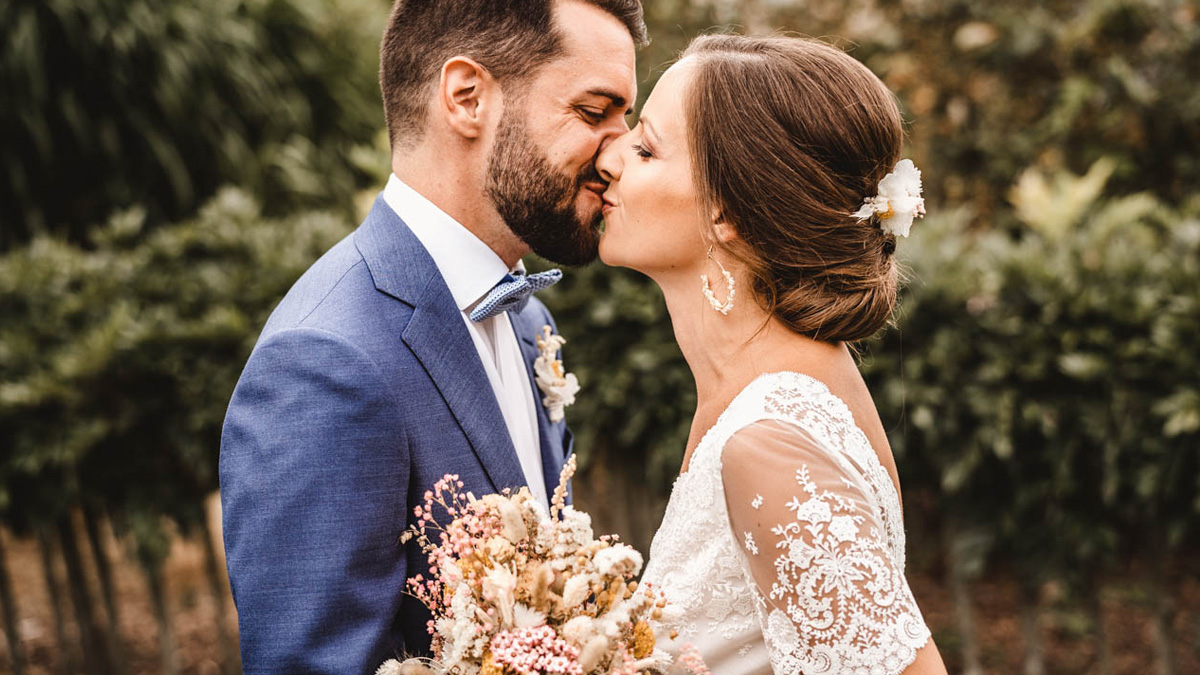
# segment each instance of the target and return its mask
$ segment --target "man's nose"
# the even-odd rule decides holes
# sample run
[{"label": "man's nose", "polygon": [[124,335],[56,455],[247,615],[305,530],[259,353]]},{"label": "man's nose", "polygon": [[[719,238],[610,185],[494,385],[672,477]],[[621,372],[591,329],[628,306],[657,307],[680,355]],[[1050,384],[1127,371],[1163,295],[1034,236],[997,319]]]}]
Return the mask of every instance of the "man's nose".
[{"label": "man's nose", "polygon": [[602,151],[610,145],[617,139],[629,132],[630,128],[625,117],[618,117],[611,123],[606,125],[604,129],[604,133],[600,141],[599,150]]},{"label": "man's nose", "polygon": [[624,146],[622,140],[624,136],[613,139],[608,139],[603,145],[595,163],[596,169],[604,180],[609,183],[619,180],[622,166],[620,154],[620,148]]}]

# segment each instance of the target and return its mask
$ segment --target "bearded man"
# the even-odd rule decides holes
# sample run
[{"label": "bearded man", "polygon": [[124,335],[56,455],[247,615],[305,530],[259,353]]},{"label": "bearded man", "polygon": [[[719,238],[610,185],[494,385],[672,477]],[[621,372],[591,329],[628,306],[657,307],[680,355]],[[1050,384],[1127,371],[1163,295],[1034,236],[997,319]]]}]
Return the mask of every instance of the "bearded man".
[{"label": "bearded man", "polygon": [[238,613],[244,673],[371,673],[388,657],[426,652],[428,611],[404,592],[406,579],[429,572],[421,551],[398,543],[424,493],[445,474],[457,474],[464,490],[480,495],[526,486],[545,503],[573,444],[561,416],[547,413],[533,375],[537,336],[554,323],[545,306],[529,295],[559,278],[558,271],[526,276],[520,258],[531,252],[565,265],[585,264],[596,257],[604,183],[594,165],[601,148],[629,129],[624,119],[636,95],[634,52],[647,38],[639,0],[398,0],[381,45],[381,85],[394,173],[361,226],[322,257],[299,279],[269,318],[232,396],[223,431],[220,465],[227,563]]}]

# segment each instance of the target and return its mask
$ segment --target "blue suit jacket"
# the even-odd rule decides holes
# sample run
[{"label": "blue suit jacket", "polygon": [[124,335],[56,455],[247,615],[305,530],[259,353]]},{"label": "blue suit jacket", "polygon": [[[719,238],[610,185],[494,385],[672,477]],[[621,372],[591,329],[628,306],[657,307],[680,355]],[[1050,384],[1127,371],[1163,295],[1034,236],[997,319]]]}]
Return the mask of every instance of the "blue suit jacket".
[{"label": "blue suit jacket", "polygon": [[[239,620],[244,673],[337,674],[372,673],[384,660],[402,652],[421,653],[428,649],[427,611],[403,592],[406,577],[427,571],[427,564],[414,543],[404,548],[397,542],[426,490],[446,473],[458,473],[468,490],[481,495],[525,484],[525,478],[482,363],[450,291],[424,247],[381,197],[361,226],[317,261],[294,285],[267,322],[234,392],[223,429],[220,474],[227,564]],[[551,491],[573,443],[564,422],[550,423],[533,380],[532,364],[538,354],[534,338],[553,319],[536,298],[511,319],[527,363],[537,409],[545,483]]]}]

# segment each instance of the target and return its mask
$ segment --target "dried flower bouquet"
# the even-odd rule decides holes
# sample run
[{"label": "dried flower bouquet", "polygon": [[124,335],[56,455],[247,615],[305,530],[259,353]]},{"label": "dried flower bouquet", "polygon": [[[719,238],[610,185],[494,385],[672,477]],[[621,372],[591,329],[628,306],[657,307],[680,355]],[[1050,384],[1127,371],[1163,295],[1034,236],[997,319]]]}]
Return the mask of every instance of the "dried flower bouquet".
[{"label": "dried flower bouquet", "polygon": [[[613,536],[594,537],[590,515],[565,504],[568,481],[576,469],[573,456],[564,468],[548,514],[527,488],[479,497],[459,492],[463,485],[456,475],[447,475],[425,494],[424,505],[414,509],[419,522],[403,535],[402,542],[417,541],[428,556],[431,579],[419,575],[408,580],[408,592],[430,608],[433,659],[390,660],[382,666],[376,675],[417,675],[435,673],[462,675],[624,675],[666,671],[672,657],[656,647],[654,624],[667,605],[664,598],[633,580],[642,568],[642,555]],[[436,506],[453,520],[443,527],[433,518]]]}]

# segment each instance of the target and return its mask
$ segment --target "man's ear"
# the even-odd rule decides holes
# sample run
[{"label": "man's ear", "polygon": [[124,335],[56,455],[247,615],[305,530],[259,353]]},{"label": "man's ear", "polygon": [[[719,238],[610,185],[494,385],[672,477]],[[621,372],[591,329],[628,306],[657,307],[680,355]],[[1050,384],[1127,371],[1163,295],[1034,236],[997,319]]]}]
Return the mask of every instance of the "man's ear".
[{"label": "man's ear", "polygon": [[488,119],[498,100],[496,82],[482,65],[466,56],[456,56],[443,64],[439,85],[436,110],[443,114],[450,127],[465,138],[477,139],[488,126]]}]

